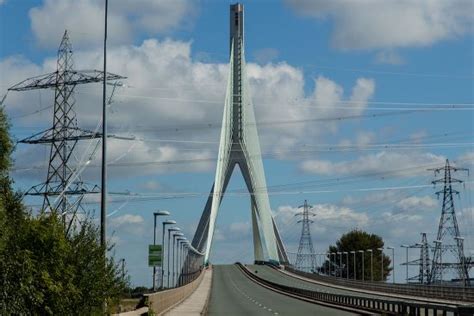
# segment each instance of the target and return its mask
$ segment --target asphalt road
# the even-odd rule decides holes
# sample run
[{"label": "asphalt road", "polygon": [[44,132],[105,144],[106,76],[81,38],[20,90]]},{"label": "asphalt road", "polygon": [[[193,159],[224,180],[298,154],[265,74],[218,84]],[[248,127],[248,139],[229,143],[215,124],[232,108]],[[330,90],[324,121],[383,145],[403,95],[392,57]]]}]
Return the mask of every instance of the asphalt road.
[{"label": "asphalt road", "polygon": [[355,296],[372,297],[383,298],[382,294],[379,296],[362,293],[325,286],[302,280],[293,277],[280,272],[268,266],[262,265],[247,265],[247,266],[251,272],[264,279],[278,284],[285,285],[296,288],[300,288],[314,291],[338,294],[351,295]]},{"label": "asphalt road", "polygon": [[246,277],[240,269],[235,265],[215,265],[213,268],[213,278],[208,313],[210,315],[243,315],[247,316],[256,315],[287,315],[291,316],[300,315],[356,315],[344,311],[302,301],[274,292],[257,284]]}]

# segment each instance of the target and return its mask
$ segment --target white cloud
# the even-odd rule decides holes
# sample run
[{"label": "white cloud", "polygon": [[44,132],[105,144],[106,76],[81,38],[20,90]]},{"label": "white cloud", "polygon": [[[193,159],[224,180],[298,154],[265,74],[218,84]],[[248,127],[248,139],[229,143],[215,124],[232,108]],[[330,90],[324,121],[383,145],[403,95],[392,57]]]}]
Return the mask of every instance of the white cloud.
[{"label": "white cloud", "polygon": [[[122,46],[109,48],[109,71],[127,76],[126,87],[117,89],[109,118],[109,128],[112,133],[121,135],[134,134],[140,141],[109,140],[109,161],[111,165],[111,176],[150,173],[213,170],[217,154],[218,140],[228,68],[227,64],[203,63],[191,59],[191,43],[171,40],[160,41],[154,39],[145,41],[139,46]],[[306,119],[362,113],[367,106],[367,101],[374,94],[375,84],[372,79],[362,78],[357,79],[350,94],[346,95],[342,87],[331,79],[320,76],[315,79],[312,93],[304,93],[305,82],[302,70],[283,62],[264,66],[248,63],[248,72],[263,153],[270,154],[288,152],[309,137],[317,137],[337,130],[337,122],[314,124]],[[10,57],[0,62],[3,85],[10,86],[30,76],[55,70],[55,57],[47,58],[41,66],[24,59]],[[90,85],[76,88],[76,109],[80,126],[95,130],[100,114],[101,89],[99,85]],[[38,103],[38,93],[12,93],[7,98],[7,113],[14,116],[30,113],[38,108],[30,106]],[[101,69],[101,49],[78,50],[74,55],[76,69]],[[22,147],[17,152],[17,166],[45,165],[45,157],[39,150]],[[51,109],[50,109],[38,115],[31,115],[14,121],[15,126],[50,126]],[[44,106],[52,104],[53,96],[50,91],[42,91],[42,102]],[[337,105],[346,100],[351,101],[351,109],[341,111]],[[98,165],[98,161],[92,161],[91,166]],[[169,160],[181,163],[168,164]],[[284,122],[298,121],[290,124]]]},{"label": "white cloud", "polygon": [[112,218],[110,221],[111,226],[115,227],[119,227],[129,225],[139,225],[144,223],[144,220],[142,216],[138,215],[128,214]]},{"label": "white cloud", "polygon": [[396,204],[396,208],[402,211],[409,211],[413,212],[422,211],[431,211],[435,209],[438,205],[437,200],[431,196],[425,195],[427,196],[413,196],[405,198],[401,200]]},{"label": "white cloud", "polygon": [[474,151],[470,151],[463,154],[457,159],[456,164],[459,166],[457,167],[461,167],[464,165],[473,165],[474,163]]},{"label": "white cloud", "polygon": [[250,222],[235,222],[230,224],[229,229],[230,232],[239,236],[240,237],[249,235],[251,229],[251,225]]},{"label": "white cloud", "polygon": [[[32,31],[41,46],[55,47],[65,29],[69,30],[74,37],[76,45],[95,45],[101,43],[103,36],[104,4],[99,0],[44,0],[40,6],[32,8],[29,13],[30,15]],[[115,0],[109,4],[108,28],[109,32],[109,39],[111,43],[126,43],[131,41],[136,30],[143,30],[149,33],[154,34],[176,28],[181,24],[189,23],[196,10],[192,10],[193,4],[191,0],[162,0],[158,1],[148,0]]]},{"label": "white cloud", "polygon": [[473,14],[474,9],[472,0],[445,1],[441,0],[426,0],[416,1],[408,0],[388,1],[372,0],[350,1],[324,1],[302,0],[286,0],[287,4],[296,11],[302,14],[320,19],[328,18],[334,21],[334,28],[332,36],[332,42],[335,47],[342,49],[388,49],[400,47],[427,46],[442,40],[458,37],[473,30]]},{"label": "white cloud", "polygon": [[383,151],[377,153],[368,155],[361,156],[354,160],[348,161],[334,162],[327,160],[309,160],[302,163],[300,168],[304,171],[318,174],[327,175],[335,174],[337,175],[370,173],[389,172],[391,176],[411,176],[418,175],[422,172],[425,172],[424,167],[434,167],[444,164],[444,157],[429,153],[411,152],[413,153],[403,153]]},{"label": "white cloud", "polygon": [[150,180],[148,181],[147,181],[142,184],[142,188],[143,188],[148,191],[156,191],[161,188],[161,184],[158,182],[154,180]]},{"label": "white cloud", "polygon": [[[328,228],[345,229],[357,227],[364,227],[369,223],[369,219],[366,213],[362,212],[358,212],[348,207],[329,204],[315,204],[309,211],[316,215],[310,217],[315,223],[313,224],[311,229],[318,233],[324,233]],[[290,227],[290,229],[294,229],[294,225],[299,218],[295,217],[298,213],[302,212],[302,208],[297,208],[290,206],[280,206],[274,214],[277,225],[282,233]]]},{"label": "white cloud", "polygon": [[216,227],[214,231],[213,240],[214,241],[224,241],[226,240],[226,236],[224,234],[220,229]]}]

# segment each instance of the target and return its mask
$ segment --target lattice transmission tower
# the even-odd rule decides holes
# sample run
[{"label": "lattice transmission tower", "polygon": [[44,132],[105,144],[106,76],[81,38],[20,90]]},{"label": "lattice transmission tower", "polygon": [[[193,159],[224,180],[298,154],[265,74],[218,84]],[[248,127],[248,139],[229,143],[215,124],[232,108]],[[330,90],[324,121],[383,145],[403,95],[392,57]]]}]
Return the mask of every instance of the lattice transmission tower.
[{"label": "lattice transmission tower", "polygon": [[409,282],[414,282],[422,284],[425,284],[429,282],[430,270],[430,262],[429,253],[430,247],[428,243],[426,233],[421,233],[422,239],[421,237],[421,242],[408,247],[411,248],[420,249],[420,256],[418,259],[404,263],[401,265],[418,266],[419,268],[419,274],[409,278],[408,279]]},{"label": "lattice transmission tower", "polygon": [[421,233],[422,237],[421,243],[420,246],[419,273],[418,278],[419,283],[424,284],[430,283],[429,282],[430,270],[429,243],[428,245],[427,234],[425,233]]},{"label": "lattice transmission tower", "polygon": [[[86,183],[81,180],[78,163],[80,162],[76,155],[76,146],[80,140],[90,140],[102,137],[101,133],[80,128],[76,119],[74,91],[77,85],[90,83],[103,82],[104,73],[96,70],[82,71],[74,70],[72,46],[66,29],[62,38],[57,55],[57,68],[55,72],[27,79],[9,88],[10,91],[23,91],[39,89],[54,89],[53,123],[51,127],[20,141],[20,143],[31,144],[45,144],[50,145],[50,152],[46,182],[31,187],[25,195],[44,197],[41,212],[52,212],[62,216],[66,225],[66,214],[72,215],[71,223],[78,210],[82,208],[80,203],[86,194],[100,193],[99,186]],[[126,78],[115,74],[107,73],[107,80],[118,80]]]},{"label": "lattice transmission tower", "polygon": [[436,193],[439,198],[442,194],[442,210],[438,228],[437,239],[435,242],[434,251],[429,283],[439,283],[443,281],[443,276],[450,272],[454,274],[461,281],[466,285],[470,285],[469,274],[470,261],[465,257],[464,250],[464,240],[461,236],[456,216],[453,195],[459,195],[459,192],[452,188],[452,183],[462,183],[461,180],[453,178],[451,174],[458,171],[464,171],[468,172],[469,170],[465,168],[457,168],[450,165],[447,159],[445,166],[440,168],[430,169],[434,171],[436,175],[444,171],[444,177],[433,181],[434,185],[442,183],[444,188]]},{"label": "lattice transmission tower", "polygon": [[296,214],[295,216],[302,216],[302,219],[297,222],[302,224],[302,229],[301,234],[295,265],[296,269],[309,272],[313,272],[316,266],[315,254],[312,241],[310,229],[310,224],[314,222],[310,218],[310,216],[315,216],[315,214],[309,210],[312,206],[308,204],[306,199],[303,206],[298,207],[303,209],[303,211]]}]

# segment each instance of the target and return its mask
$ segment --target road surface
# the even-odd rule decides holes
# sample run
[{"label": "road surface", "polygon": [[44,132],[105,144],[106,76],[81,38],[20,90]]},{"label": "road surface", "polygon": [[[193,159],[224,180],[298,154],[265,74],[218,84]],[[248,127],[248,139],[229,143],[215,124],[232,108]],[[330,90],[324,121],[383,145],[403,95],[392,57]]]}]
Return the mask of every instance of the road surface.
[{"label": "road surface", "polygon": [[208,314],[212,316],[219,315],[243,315],[247,316],[256,315],[287,315],[291,316],[298,315],[357,315],[348,312],[319,305],[310,303],[286,296],[272,291],[259,285],[252,281],[235,265],[215,265],[213,268],[213,278],[209,305]]}]

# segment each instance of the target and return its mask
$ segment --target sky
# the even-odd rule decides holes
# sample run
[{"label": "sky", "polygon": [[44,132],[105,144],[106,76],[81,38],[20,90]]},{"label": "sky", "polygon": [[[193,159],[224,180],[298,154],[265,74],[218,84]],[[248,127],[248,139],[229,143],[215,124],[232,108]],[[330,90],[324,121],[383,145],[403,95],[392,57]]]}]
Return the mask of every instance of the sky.
[{"label": "sky", "polygon": [[[431,182],[440,177],[427,169],[442,167],[447,159],[456,167],[474,168],[474,102],[474,3],[469,0],[383,1],[369,0],[355,1],[262,0],[245,2],[245,50],[250,88],[253,99],[272,211],[290,256],[296,253],[301,229],[296,212],[305,199],[313,206],[312,240],[317,253],[323,252],[344,233],[356,228],[380,235],[387,246],[395,246],[396,281],[403,282],[405,255],[400,245],[420,242],[420,232],[426,232],[430,243],[436,238],[441,206]],[[109,110],[109,131],[117,135],[134,136],[135,140],[110,139],[109,144],[109,184],[108,237],[115,245],[113,254],[117,259],[124,258],[133,285],[151,285],[151,269],[147,265],[147,249],[153,238],[153,211],[168,210],[188,238],[192,237],[214,179],[228,68],[229,46],[229,0],[110,0],[109,15],[108,71],[128,77],[115,90]],[[19,140],[48,128],[52,121],[53,91],[6,92],[9,87],[29,77],[55,71],[57,49],[65,29],[69,32],[74,52],[75,69],[102,69],[103,0],[0,0],[0,96],[7,95],[3,105],[10,119],[13,138]],[[211,256],[212,263],[252,262],[253,258],[249,198],[240,172],[236,169],[220,209]],[[12,171],[16,189],[24,191],[45,180],[49,153],[48,146],[17,144]],[[455,200],[457,216],[467,255],[474,255],[473,176],[459,171],[455,176],[465,182],[455,188],[461,193]],[[92,84],[76,87],[75,106],[79,126],[95,130],[100,122],[101,86]],[[90,156],[91,161],[80,176],[87,182],[100,184],[100,149],[92,156],[97,143],[87,141],[78,145],[76,166],[82,166]],[[88,210],[99,214],[98,196],[86,197]],[[39,199],[27,196],[24,201],[35,210],[43,202]],[[416,259],[420,251],[412,248],[409,259]],[[410,276],[416,275],[416,267],[410,267]]]}]

